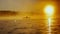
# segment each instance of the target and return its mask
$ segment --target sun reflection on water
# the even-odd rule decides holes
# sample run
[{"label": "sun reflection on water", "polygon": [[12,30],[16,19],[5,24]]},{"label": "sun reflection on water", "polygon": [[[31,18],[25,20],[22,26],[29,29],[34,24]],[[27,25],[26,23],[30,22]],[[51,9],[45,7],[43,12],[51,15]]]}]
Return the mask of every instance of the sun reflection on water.
[{"label": "sun reflection on water", "polygon": [[48,18],[48,30],[49,34],[51,34],[51,18]]}]

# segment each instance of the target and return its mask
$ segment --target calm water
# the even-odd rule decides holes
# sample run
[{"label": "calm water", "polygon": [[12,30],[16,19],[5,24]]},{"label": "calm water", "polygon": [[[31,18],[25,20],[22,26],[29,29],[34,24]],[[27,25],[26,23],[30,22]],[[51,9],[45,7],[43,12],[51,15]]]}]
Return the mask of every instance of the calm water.
[{"label": "calm water", "polygon": [[[50,21],[47,19],[31,19],[23,20],[25,19],[21,20],[0,20],[0,34],[60,34],[60,20],[58,19],[50,19]],[[50,27],[49,25],[50,22]],[[50,29],[49,30],[49,28],[50,28]],[[51,30],[51,31],[50,32],[50,30]]]}]

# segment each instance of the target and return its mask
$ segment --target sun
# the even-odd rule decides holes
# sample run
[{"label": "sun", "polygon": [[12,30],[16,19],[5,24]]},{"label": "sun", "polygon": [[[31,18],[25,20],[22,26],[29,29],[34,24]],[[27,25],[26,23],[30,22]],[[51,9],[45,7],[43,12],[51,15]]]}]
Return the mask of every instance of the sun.
[{"label": "sun", "polygon": [[44,10],[47,15],[50,16],[54,13],[54,6],[50,5],[46,5],[48,6],[45,6]]}]

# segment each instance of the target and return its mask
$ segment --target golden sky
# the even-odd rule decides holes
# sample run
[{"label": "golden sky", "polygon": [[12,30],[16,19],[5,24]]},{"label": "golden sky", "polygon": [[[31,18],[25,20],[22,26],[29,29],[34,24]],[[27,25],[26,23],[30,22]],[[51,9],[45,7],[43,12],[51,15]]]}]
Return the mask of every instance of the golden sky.
[{"label": "golden sky", "polygon": [[7,10],[20,11],[30,11],[32,7],[31,7],[34,1],[35,3],[35,0],[34,0],[0,0],[0,10]]}]

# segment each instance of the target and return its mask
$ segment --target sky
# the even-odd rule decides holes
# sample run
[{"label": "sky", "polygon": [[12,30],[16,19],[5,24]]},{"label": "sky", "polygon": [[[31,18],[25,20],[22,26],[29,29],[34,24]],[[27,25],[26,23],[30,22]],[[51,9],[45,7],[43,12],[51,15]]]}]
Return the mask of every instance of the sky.
[{"label": "sky", "polygon": [[32,8],[32,6],[35,1],[36,0],[0,0],[0,10],[6,10],[19,11],[30,11]]},{"label": "sky", "polygon": [[[0,0],[0,10],[6,10],[19,11],[32,11],[35,3],[37,3],[37,0]],[[38,7],[41,5],[39,4],[40,5],[36,7]],[[40,0],[38,0],[38,1],[39,1]],[[39,7],[39,9],[40,9],[40,8]]]}]

